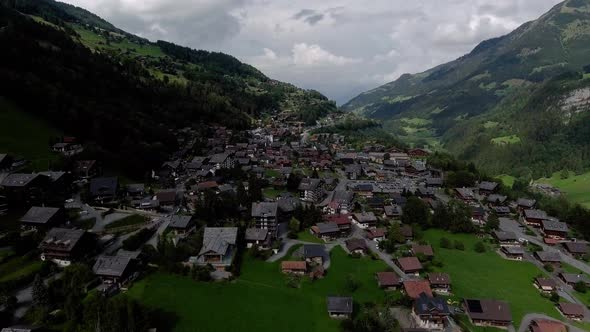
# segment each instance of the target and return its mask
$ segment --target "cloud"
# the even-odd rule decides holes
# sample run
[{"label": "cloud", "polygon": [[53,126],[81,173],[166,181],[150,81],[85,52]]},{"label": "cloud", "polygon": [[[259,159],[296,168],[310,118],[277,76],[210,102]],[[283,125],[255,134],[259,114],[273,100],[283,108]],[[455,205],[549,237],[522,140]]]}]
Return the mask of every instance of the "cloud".
[{"label": "cloud", "polygon": [[262,0],[64,0],[88,9],[123,29],[150,39],[163,39],[192,47],[226,52],[256,66],[270,77],[321,91],[341,103],[362,92],[393,80],[405,73],[420,72],[463,55],[483,40],[506,34],[524,22],[537,18],[561,0],[447,0],[425,1],[383,0],[360,1],[356,0],[298,0],[284,1]]}]

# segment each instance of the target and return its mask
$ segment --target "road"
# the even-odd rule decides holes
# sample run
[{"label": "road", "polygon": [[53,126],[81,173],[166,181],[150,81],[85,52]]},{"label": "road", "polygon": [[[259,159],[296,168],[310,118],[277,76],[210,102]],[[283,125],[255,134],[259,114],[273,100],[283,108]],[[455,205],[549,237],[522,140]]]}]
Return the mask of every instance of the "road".
[{"label": "road", "polygon": [[[32,284],[27,287],[19,290],[14,294],[17,299],[17,307],[14,312],[14,318],[17,320],[21,319],[32,305],[33,298],[32,297]],[[59,279],[62,275],[62,273],[58,273],[43,280],[46,286],[53,280]]]}]

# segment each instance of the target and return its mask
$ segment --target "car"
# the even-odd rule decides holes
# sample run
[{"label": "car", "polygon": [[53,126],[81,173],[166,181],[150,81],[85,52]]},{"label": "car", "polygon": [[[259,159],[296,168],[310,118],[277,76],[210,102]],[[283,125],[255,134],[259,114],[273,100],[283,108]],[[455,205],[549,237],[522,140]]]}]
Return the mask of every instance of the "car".
[{"label": "car", "polygon": [[82,210],[78,213],[81,215],[87,215],[88,213],[88,211],[86,210]]},{"label": "car", "polygon": [[520,238],[518,239],[519,243],[523,244],[527,244],[528,242],[528,240],[523,238]]},{"label": "car", "polygon": [[74,201],[74,199],[72,198],[68,199],[64,202],[67,203],[73,203]]}]

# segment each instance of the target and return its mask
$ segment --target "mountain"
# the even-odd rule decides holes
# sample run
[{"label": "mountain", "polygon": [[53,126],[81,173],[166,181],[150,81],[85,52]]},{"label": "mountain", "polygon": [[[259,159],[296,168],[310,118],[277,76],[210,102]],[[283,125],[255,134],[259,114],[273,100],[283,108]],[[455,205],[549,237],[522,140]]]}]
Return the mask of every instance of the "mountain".
[{"label": "mountain", "polygon": [[[509,164],[494,163],[494,167],[481,159],[480,147],[497,146],[502,150],[510,150],[516,146],[528,146],[530,127],[538,124],[542,117],[530,112],[545,110],[553,100],[565,99],[574,90],[562,91],[560,97],[552,94],[555,81],[569,81],[566,85],[575,90],[584,88],[588,83],[585,77],[561,75],[565,73],[584,72],[590,62],[590,0],[569,0],[557,5],[538,19],[524,24],[510,34],[482,42],[468,54],[450,62],[415,75],[405,74],[395,81],[361,94],[342,106],[343,110],[383,120],[386,128],[417,145],[428,145],[432,147],[442,144],[444,148],[474,161],[494,172],[511,171]],[[553,142],[555,137],[543,137],[544,141],[532,140],[530,144]],[[567,126],[576,125],[578,118],[567,120]],[[515,123],[516,118],[527,123]],[[515,152],[503,152],[510,155]],[[548,162],[553,163],[553,157]]]},{"label": "mountain", "polygon": [[[121,30],[97,16],[81,8],[49,0],[0,0],[0,44],[3,50],[0,54],[0,96],[16,109],[35,115],[64,134],[77,137],[95,153],[88,157],[96,157],[117,168],[136,175],[160,165],[176,147],[175,130],[189,126],[194,127],[205,133],[211,125],[217,124],[236,129],[250,128],[254,121],[271,113],[284,112],[288,118],[313,123],[320,117],[336,109],[335,104],[317,91],[299,89],[293,85],[272,80],[256,69],[227,54],[191,49],[163,41],[151,42]],[[0,151],[11,148],[0,146]]]}]

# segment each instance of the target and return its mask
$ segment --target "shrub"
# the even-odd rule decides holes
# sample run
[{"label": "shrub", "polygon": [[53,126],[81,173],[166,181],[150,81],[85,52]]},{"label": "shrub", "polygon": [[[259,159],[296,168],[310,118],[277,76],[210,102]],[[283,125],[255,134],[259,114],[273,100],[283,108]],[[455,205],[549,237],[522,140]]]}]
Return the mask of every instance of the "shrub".
[{"label": "shrub", "polygon": [[584,281],[578,281],[574,286],[574,290],[581,293],[586,293],[587,289],[587,287]]},{"label": "shrub", "polygon": [[558,303],[560,299],[560,297],[556,292],[552,292],[550,298],[551,301],[555,303]]},{"label": "shrub", "polygon": [[486,249],[485,245],[481,242],[477,242],[474,247],[474,250],[478,253],[483,253],[487,250]]},{"label": "shrub", "polygon": [[545,263],[544,268],[547,272],[552,272],[554,271],[554,267],[550,264],[546,264]]},{"label": "shrub", "polygon": [[452,244],[450,240],[448,238],[444,237],[443,236],[440,240],[440,246],[441,248],[450,249],[452,248]]},{"label": "shrub", "polygon": [[461,241],[455,240],[454,244],[454,248],[458,250],[464,251],[465,250],[465,246],[464,245]]}]

